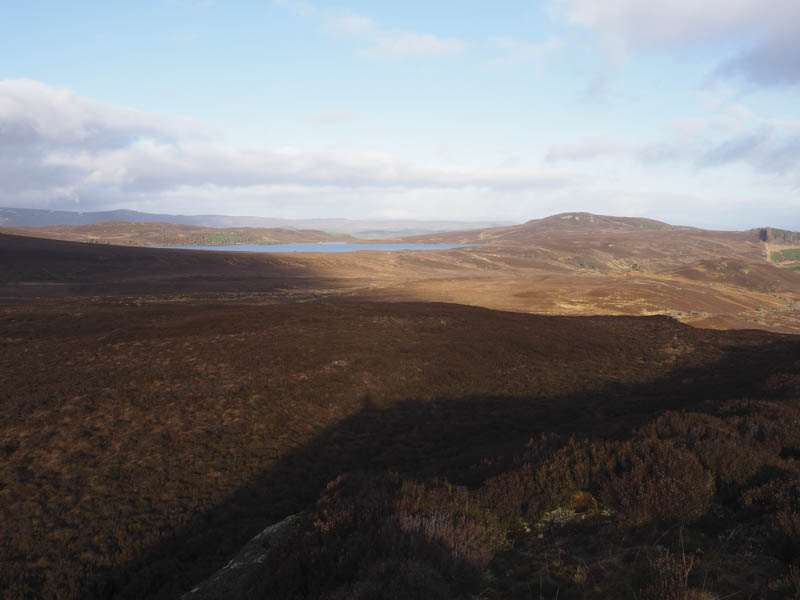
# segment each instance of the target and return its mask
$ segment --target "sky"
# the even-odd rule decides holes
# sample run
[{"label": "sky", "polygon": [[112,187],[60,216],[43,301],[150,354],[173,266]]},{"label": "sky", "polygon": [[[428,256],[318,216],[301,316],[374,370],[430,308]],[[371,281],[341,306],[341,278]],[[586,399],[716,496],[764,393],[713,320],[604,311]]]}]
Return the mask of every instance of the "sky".
[{"label": "sky", "polygon": [[203,0],[77,1],[0,0],[0,206],[87,211],[123,208],[150,212],[304,218],[505,220],[519,222],[568,211],[654,218],[676,224],[721,229],[745,229],[767,225],[800,230],[800,3],[795,0],[528,0],[454,0],[387,2],[307,0]]}]

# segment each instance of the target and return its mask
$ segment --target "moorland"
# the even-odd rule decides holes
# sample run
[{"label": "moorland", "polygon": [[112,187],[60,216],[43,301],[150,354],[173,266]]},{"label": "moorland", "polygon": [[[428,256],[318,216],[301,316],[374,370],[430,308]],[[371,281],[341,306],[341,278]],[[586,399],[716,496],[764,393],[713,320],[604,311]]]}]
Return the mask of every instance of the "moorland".
[{"label": "moorland", "polygon": [[0,232],[42,238],[105,244],[137,246],[172,246],[254,244],[312,243],[338,241],[355,241],[351,236],[312,230],[297,230],[281,228],[254,228],[250,227],[228,228],[220,228],[153,222],[106,221],[78,226],[58,225],[53,226],[0,228]]},{"label": "moorland", "polygon": [[[4,228],[0,243],[7,260],[0,267],[0,297],[32,298],[47,292],[47,297],[82,297],[87,295],[142,296],[142,301],[179,296],[185,299],[266,302],[314,298],[355,297],[384,301],[427,301],[450,302],[525,313],[570,315],[623,314],[636,315],[667,314],[685,323],[708,328],[755,328],[787,333],[800,332],[800,289],[796,255],[800,250],[800,234],[767,228],[739,232],[713,231],[674,226],[647,219],[568,213],[519,225],[391,239],[385,241],[474,244],[466,248],[433,252],[393,252],[387,255],[368,251],[335,255],[310,253],[277,256],[248,253],[205,255],[184,251],[179,253],[117,247],[119,239],[128,245],[179,245],[186,239],[214,244],[276,241],[313,242],[334,239],[324,232],[271,229],[218,229],[166,224],[110,222],[90,225],[29,228]],[[93,239],[102,242],[103,248],[48,242],[38,238],[56,238],[69,241]]]},{"label": "moorland", "polygon": [[285,535],[270,542],[228,590],[201,588],[188,598],[786,598],[800,594],[800,272],[792,269],[796,239],[780,230],[718,232],[676,227],[654,221],[571,213],[515,226],[423,236],[416,241],[477,244],[469,248],[424,252],[279,255],[154,249],[4,234],[0,236],[0,527],[0,588],[6,598],[176,598],[224,567],[244,544],[267,527],[294,515]]}]

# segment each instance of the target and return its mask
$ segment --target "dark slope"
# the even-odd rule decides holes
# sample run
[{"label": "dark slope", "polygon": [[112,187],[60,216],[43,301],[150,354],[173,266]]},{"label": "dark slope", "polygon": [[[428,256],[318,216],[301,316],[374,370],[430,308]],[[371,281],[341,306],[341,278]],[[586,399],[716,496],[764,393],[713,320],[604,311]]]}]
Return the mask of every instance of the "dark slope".
[{"label": "dark slope", "polygon": [[129,247],[53,240],[0,234],[0,295],[8,298],[51,297],[98,295],[109,296],[159,294],[177,294],[215,292],[272,292],[281,287],[302,288],[311,285],[335,285],[334,280],[316,272],[305,263],[289,256],[257,253],[233,253]]},{"label": "dark slope", "polygon": [[[238,546],[269,523],[309,506],[330,480],[355,469],[390,470],[420,482],[436,476],[478,490],[493,478],[513,477],[528,441],[545,434],[560,447],[572,436],[584,441],[623,440],[670,408],[715,413],[740,398],[770,398],[789,411],[798,395],[799,338],[754,331],[720,332],[693,329],[665,317],[541,317],[444,304],[339,302],[262,306],[52,304],[4,306],[0,315],[0,368],[5,383],[0,390],[1,495],[0,585],[8,598],[173,598],[226,562]],[[776,439],[767,418],[758,425],[774,464],[787,471],[800,443],[793,438]],[[326,587],[327,570],[311,569]],[[342,569],[344,578],[361,577]]]}]

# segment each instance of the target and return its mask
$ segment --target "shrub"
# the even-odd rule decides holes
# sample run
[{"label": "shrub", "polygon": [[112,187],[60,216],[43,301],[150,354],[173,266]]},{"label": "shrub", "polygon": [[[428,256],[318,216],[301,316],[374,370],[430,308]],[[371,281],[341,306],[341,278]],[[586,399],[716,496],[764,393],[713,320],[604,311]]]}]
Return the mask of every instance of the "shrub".
[{"label": "shrub", "polygon": [[[742,489],[761,481],[782,464],[780,456],[782,448],[781,440],[788,438],[778,415],[767,418],[762,414],[752,414],[720,417],[701,413],[668,412],[637,431],[637,436],[649,439],[667,440],[679,447],[684,448],[696,454],[702,465],[713,473],[720,497],[724,500],[732,500],[738,497]],[[754,407],[760,410],[778,408],[752,402],[747,413],[752,413]]]},{"label": "shrub", "polygon": [[442,481],[423,483],[402,480],[396,473],[368,474],[361,473],[340,477],[331,482],[313,510],[306,515],[304,525],[293,535],[287,537],[269,556],[253,585],[253,596],[291,598],[374,598],[386,581],[385,572],[395,572],[399,588],[396,598],[448,597],[450,584],[464,585],[475,581],[498,549],[506,544],[505,529],[490,515],[482,514],[467,492]]},{"label": "shrub", "polygon": [[538,520],[544,512],[567,502],[578,492],[597,488],[618,465],[615,455],[615,444],[611,442],[600,442],[570,439],[566,445],[553,453],[539,465],[526,464],[517,469],[487,480],[477,494],[478,500],[485,509],[493,512],[505,525],[513,530],[520,530],[523,520],[532,521]]},{"label": "shrub", "polygon": [[642,591],[641,597],[645,600],[688,600],[690,594],[688,582],[688,578],[694,567],[695,557],[683,554],[679,556],[668,552],[648,558],[647,576],[650,582]]},{"label": "shrub", "polygon": [[784,560],[791,561],[800,557],[800,479],[776,479],[746,492],[741,496],[744,507],[756,513],[764,516],[769,532],[769,539],[772,552]]},{"label": "shrub", "polygon": [[529,513],[529,506],[533,504],[537,506],[542,503],[537,500],[539,491],[535,483],[534,473],[531,465],[524,465],[519,469],[494,477],[486,481],[476,494],[476,500],[486,512],[494,515],[505,529],[513,532],[523,529],[522,518]]},{"label": "shrub", "polygon": [[531,437],[526,445],[525,449],[522,454],[518,457],[517,462],[521,464],[527,464],[540,465],[566,444],[560,435],[553,433],[546,433],[542,432],[538,437]]},{"label": "shrub", "polygon": [[618,512],[621,524],[628,526],[637,526],[650,523],[693,522],[705,514],[714,496],[714,480],[712,475],[692,453],[660,440],[640,440],[619,444],[618,455],[621,471],[612,475],[601,487],[601,500]]},{"label": "shrub", "polygon": [[776,591],[787,590],[793,593],[793,598],[800,598],[800,567],[794,566],[790,566],[786,575],[785,576],[773,581],[769,585],[769,590]]}]

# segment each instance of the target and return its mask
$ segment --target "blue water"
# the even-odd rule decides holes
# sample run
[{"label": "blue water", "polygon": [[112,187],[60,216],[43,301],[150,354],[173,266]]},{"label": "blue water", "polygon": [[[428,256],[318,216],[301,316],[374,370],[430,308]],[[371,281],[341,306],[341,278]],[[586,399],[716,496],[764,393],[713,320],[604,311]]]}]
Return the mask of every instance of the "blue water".
[{"label": "blue water", "polygon": [[326,243],[310,243],[276,244],[269,245],[249,244],[205,246],[201,245],[195,246],[172,246],[168,248],[177,249],[252,252],[278,253],[293,252],[313,252],[336,253],[369,250],[389,251],[410,250],[433,250],[458,248],[472,246],[468,244],[415,244],[393,243],[372,243],[358,244],[342,242],[330,242]]}]

